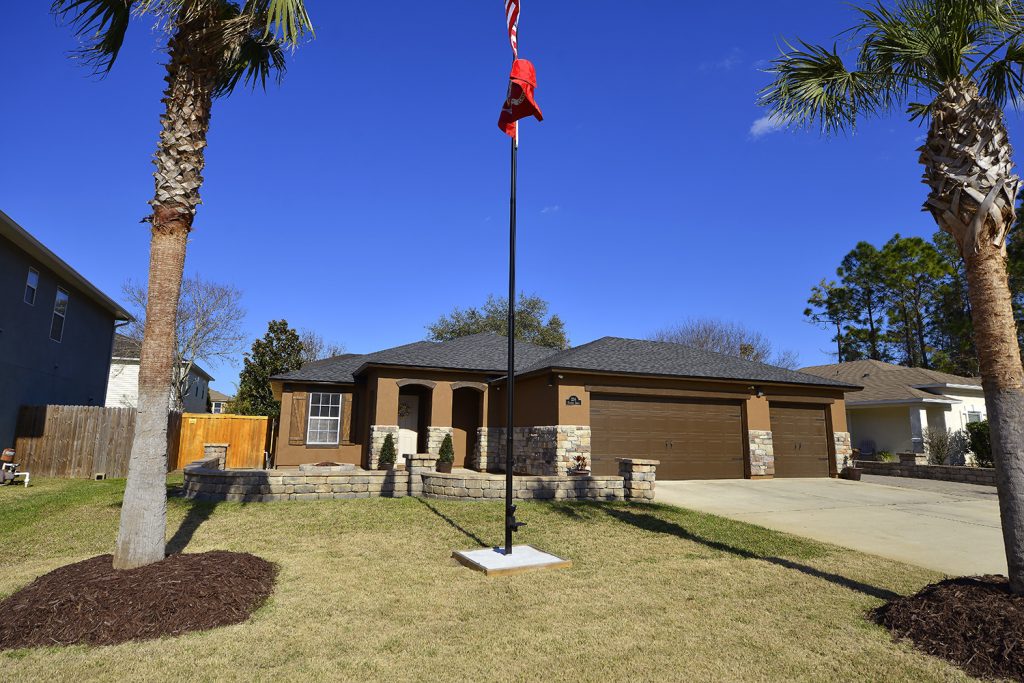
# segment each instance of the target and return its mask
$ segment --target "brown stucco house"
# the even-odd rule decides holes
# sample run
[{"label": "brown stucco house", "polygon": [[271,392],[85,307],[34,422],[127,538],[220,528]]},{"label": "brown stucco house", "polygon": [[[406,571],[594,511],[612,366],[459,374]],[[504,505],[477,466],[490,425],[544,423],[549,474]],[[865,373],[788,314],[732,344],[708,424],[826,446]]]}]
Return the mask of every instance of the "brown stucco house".
[{"label": "brown stucco house", "polygon": [[[659,459],[658,479],[834,476],[850,451],[843,394],[860,389],[856,385],[669,343],[606,337],[562,352],[518,342],[516,357],[515,469],[526,474],[564,475],[577,454],[590,458],[594,474],[617,474],[615,457]],[[446,434],[453,435],[457,467],[495,471],[504,468],[506,339],[485,333],[443,342],[423,341],[367,354],[347,354],[307,364],[302,369],[271,378],[275,394],[283,402],[276,453],[278,467],[328,461],[351,463],[374,469],[385,436],[392,433],[401,456],[437,452]]]}]

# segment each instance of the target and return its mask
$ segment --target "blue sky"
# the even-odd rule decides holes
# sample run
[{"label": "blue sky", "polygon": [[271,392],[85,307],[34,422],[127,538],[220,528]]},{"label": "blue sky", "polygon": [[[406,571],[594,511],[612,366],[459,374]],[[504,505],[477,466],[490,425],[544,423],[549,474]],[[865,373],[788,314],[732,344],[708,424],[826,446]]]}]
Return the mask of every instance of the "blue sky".
[{"label": "blue sky", "polygon": [[[564,319],[573,344],[608,335],[639,337],[694,315],[741,321],[799,353],[802,365],[829,362],[829,334],[806,323],[802,314],[809,291],[859,239],[882,242],[895,233],[929,236],[935,225],[919,208],[925,197],[915,150],[923,131],[900,116],[861,125],[856,135],[833,138],[771,130],[754,99],[768,77],[760,71],[784,36],[827,42],[854,17],[839,0],[708,3],[525,0],[520,30],[521,56],[534,60],[539,78],[537,97],[547,120],[524,123],[520,161],[519,282],[524,290],[542,295]],[[248,331],[258,337],[270,319],[284,318],[360,353],[424,337],[424,326],[454,306],[475,305],[506,288],[508,144],[496,125],[510,63],[500,0],[429,3],[308,2],[318,38],[294,52],[283,85],[261,92],[241,91],[214,104],[204,189],[185,269],[243,289]],[[7,95],[1,108],[0,207],[115,299],[125,278],[145,278],[148,254],[147,216],[162,85],[162,36],[137,21],[110,76],[99,81],[66,56],[76,43],[45,11],[46,3],[17,3],[7,9],[10,31],[0,48]],[[240,364],[214,367],[215,387],[231,393]],[[1020,138],[1020,120],[1012,118],[1011,135]]]}]

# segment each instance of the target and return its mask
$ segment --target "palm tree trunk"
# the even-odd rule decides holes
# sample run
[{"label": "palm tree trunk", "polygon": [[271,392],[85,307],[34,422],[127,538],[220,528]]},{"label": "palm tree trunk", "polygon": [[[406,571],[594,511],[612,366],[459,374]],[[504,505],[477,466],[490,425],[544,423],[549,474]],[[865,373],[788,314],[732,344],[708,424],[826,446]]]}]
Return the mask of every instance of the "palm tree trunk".
[{"label": "palm tree trunk", "polygon": [[140,360],[139,393],[135,431],[113,565],[118,569],[129,569],[162,560],[165,555],[166,512],[167,427],[176,369],[176,319],[187,243],[199,197],[212,98],[213,69],[204,66],[203,55],[190,52],[186,27],[179,26],[170,42],[160,139],[155,157],[155,196],[151,203],[153,210],[146,325]]},{"label": "palm tree trunk", "polygon": [[1005,547],[1012,590],[1016,593],[1024,593],[1024,375],[1013,316],[1006,267],[1006,258],[1003,250],[986,243],[977,254],[967,254],[967,274],[973,319],[975,343],[977,347],[990,427]]},{"label": "palm tree trunk", "polygon": [[925,208],[931,211],[941,228],[954,236],[964,258],[969,303],[988,414],[1010,588],[1013,593],[1024,594],[1024,376],[1006,268],[1005,233],[1015,218],[1014,205],[1021,180],[1013,173],[1012,153],[1002,111],[992,102],[979,95],[976,83],[966,80],[950,82],[933,103],[932,120],[926,144],[921,149],[921,161],[925,168],[925,180],[932,190]]}]

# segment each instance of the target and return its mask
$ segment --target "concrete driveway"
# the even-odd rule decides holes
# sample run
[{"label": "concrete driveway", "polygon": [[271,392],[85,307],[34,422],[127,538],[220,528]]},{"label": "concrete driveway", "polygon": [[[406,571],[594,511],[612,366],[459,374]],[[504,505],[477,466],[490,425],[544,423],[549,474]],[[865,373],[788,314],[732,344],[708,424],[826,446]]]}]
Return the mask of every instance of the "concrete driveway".
[{"label": "concrete driveway", "polygon": [[865,476],[861,482],[827,479],[728,480],[699,481],[657,481],[656,502],[703,511],[917,565],[953,575],[968,575],[990,573],[1007,574],[995,487],[924,480]]}]

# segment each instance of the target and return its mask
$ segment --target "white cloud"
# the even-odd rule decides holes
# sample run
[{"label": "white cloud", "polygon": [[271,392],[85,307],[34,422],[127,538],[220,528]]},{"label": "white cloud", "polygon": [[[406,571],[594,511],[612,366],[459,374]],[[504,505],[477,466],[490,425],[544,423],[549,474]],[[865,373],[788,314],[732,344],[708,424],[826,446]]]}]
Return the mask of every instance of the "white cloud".
[{"label": "white cloud", "polygon": [[720,59],[713,61],[707,61],[700,63],[698,67],[700,71],[705,72],[715,70],[720,70],[727,71],[731,70],[743,62],[743,53],[741,49],[737,47],[733,47],[728,53]]},{"label": "white cloud", "polygon": [[560,205],[549,205],[551,206],[546,206],[541,209],[542,214],[552,213],[560,211]]},{"label": "white cloud", "polygon": [[766,135],[782,130],[786,125],[780,120],[770,115],[766,115],[755,120],[750,127],[749,133],[752,138],[757,139]]}]

